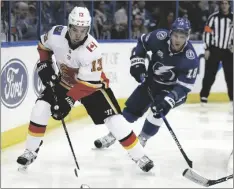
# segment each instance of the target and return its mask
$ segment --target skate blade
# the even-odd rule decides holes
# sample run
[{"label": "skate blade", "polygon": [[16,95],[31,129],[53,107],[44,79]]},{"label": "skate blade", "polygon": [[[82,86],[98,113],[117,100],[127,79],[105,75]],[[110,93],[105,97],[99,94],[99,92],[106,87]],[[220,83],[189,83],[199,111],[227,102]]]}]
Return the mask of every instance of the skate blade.
[{"label": "skate blade", "polygon": [[104,147],[105,148],[100,148],[92,147],[91,150],[96,151],[100,151],[108,149]]},{"label": "skate blade", "polygon": [[28,166],[20,166],[18,169],[19,172],[25,174],[27,174],[27,170]]}]

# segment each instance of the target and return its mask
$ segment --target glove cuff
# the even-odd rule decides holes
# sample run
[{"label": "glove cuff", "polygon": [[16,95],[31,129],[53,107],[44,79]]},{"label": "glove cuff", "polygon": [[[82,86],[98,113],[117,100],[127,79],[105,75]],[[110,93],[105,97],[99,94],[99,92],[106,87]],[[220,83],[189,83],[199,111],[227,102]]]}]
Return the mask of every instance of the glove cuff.
[{"label": "glove cuff", "polygon": [[164,99],[171,107],[172,109],[175,105],[175,103],[174,99],[168,96],[167,95]]},{"label": "glove cuff", "polygon": [[134,57],[136,58],[132,58],[131,61],[131,66],[142,64],[145,66],[145,59],[140,57]]},{"label": "glove cuff", "polygon": [[71,97],[67,96],[65,99],[72,109],[73,105],[74,107],[75,100]]}]

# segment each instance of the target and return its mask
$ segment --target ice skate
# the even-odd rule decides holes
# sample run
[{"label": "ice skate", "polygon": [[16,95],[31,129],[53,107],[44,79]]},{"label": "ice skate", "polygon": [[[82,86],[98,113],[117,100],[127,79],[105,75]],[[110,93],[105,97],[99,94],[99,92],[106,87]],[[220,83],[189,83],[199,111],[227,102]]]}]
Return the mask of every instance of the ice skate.
[{"label": "ice skate", "polygon": [[109,134],[105,136],[94,141],[94,146],[95,144],[96,148],[107,148],[113,144],[115,144],[113,143],[117,140],[116,139],[110,132]]},{"label": "ice skate", "polygon": [[151,170],[154,166],[154,165],[153,161],[149,159],[145,154],[143,157],[137,160],[132,159],[134,160],[132,161],[136,161],[134,162],[145,172],[147,172]]},{"label": "ice skate", "polygon": [[204,97],[201,97],[200,99],[200,103],[201,107],[206,108],[208,103],[208,98]]},{"label": "ice skate", "polygon": [[27,171],[25,170],[29,167],[27,166],[34,162],[37,157],[37,155],[39,151],[40,146],[43,144],[43,141],[41,141],[40,145],[37,149],[36,151],[31,151],[27,149],[26,149],[22,155],[17,158],[17,164],[18,162],[21,166],[17,169],[21,172]]}]

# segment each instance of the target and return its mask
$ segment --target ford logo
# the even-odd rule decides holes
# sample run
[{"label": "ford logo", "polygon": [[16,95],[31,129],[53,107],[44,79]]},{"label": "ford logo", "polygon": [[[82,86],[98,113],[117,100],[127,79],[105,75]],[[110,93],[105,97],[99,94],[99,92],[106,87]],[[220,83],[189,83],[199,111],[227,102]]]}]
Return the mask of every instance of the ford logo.
[{"label": "ford logo", "polygon": [[28,74],[27,69],[25,65],[21,60],[17,59],[10,59],[4,66],[1,71],[1,101],[6,107],[10,108],[14,108],[20,105],[23,101],[26,96],[28,89]]},{"label": "ford logo", "polygon": [[[37,63],[34,68],[33,75],[33,85],[34,91],[37,96],[37,97],[44,91],[45,87],[42,83],[42,82],[39,76],[38,75],[37,68]],[[36,62],[38,63],[40,61]]]}]

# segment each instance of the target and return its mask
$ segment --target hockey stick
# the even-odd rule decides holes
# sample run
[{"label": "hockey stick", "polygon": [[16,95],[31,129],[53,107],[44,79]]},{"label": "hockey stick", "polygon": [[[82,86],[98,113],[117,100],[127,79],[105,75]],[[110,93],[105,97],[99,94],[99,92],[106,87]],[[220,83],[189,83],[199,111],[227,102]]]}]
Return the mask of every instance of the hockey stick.
[{"label": "hockey stick", "polygon": [[189,169],[185,169],[183,173],[183,176],[194,182],[203,186],[208,187],[216,184],[221,183],[233,178],[233,174],[216,180],[210,180],[205,178],[201,176],[193,170],[188,168]]},{"label": "hockey stick", "polygon": [[[193,163],[187,156],[182,147],[175,134],[171,127],[166,118],[162,113],[161,111],[160,114],[160,115],[167,127],[169,131],[177,145],[179,149],[190,168],[192,168],[193,164]],[[155,103],[155,101],[150,88],[148,86],[147,91],[148,89],[148,93],[153,103]]]},{"label": "hockey stick", "polygon": [[[75,167],[74,171],[77,178],[78,176],[77,168],[79,170],[80,170],[77,160],[73,147],[71,142],[70,137],[68,133],[64,119],[61,119],[64,130],[69,143],[70,148],[72,152],[73,157],[76,165],[77,169]],[[53,97],[55,101],[55,108],[57,108],[57,111],[59,109],[57,96],[55,94],[54,84],[51,82],[50,81],[50,85],[53,95]]]}]

